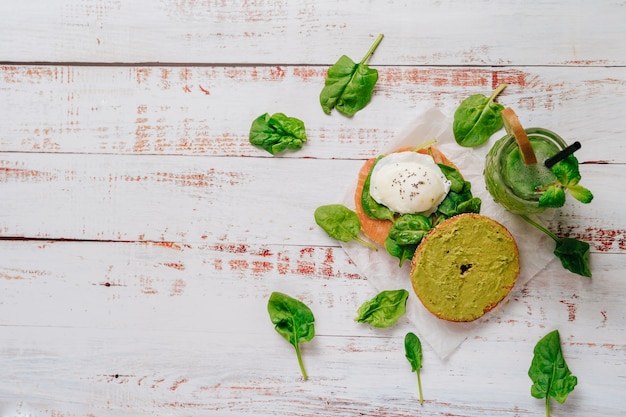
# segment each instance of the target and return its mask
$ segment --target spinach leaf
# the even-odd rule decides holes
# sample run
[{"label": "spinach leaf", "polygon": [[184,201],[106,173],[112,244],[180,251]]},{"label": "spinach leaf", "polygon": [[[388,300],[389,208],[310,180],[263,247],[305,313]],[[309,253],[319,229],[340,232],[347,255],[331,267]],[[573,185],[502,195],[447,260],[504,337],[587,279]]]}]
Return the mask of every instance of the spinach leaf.
[{"label": "spinach leaf", "polygon": [[314,324],[314,316],[310,308],[300,301],[285,294],[278,292],[273,292],[270,296],[267,307],[270,318],[273,324],[275,324],[275,330],[289,342],[295,348],[298,361],[304,380],[309,379],[303,364],[299,343],[311,341],[315,335]]},{"label": "spinach leaf", "polygon": [[433,225],[436,225],[442,221],[457,214],[468,213],[479,213],[481,206],[481,199],[473,197],[471,190],[471,182],[465,181],[459,171],[452,167],[442,164],[438,164],[442,172],[451,183],[451,187],[449,193],[440,204],[433,216]]},{"label": "spinach leaf", "polygon": [[404,214],[397,219],[393,224],[391,228],[388,236],[385,242],[385,247],[389,254],[400,259],[400,268],[406,259],[411,259],[418,245],[424,237],[433,227],[430,218],[419,214]]},{"label": "spinach leaf", "polygon": [[549,230],[526,215],[520,215],[524,220],[553,239],[556,243],[553,253],[561,262],[562,266],[566,269],[581,276],[592,277],[589,265],[590,245],[586,242],[571,238],[561,238],[557,236]]},{"label": "spinach leaf", "polygon": [[399,290],[391,290],[383,291],[370,300],[362,304],[357,311],[357,316],[354,321],[364,323],[368,323],[374,327],[384,328],[393,326],[397,321],[401,317],[406,313],[406,303],[409,295],[407,290],[401,289]]},{"label": "spinach leaf", "polygon": [[400,268],[406,260],[412,259],[417,248],[418,244],[400,245],[395,241],[391,239],[387,238],[384,243],[384,246],[386,250],[390,255],[399,259],[400,260],[399,264]]},{"label": "spinach leaf", "polygon": [[377,162],[384,156],[379,156],[372,165],[364,183],[361,195],[361,205],[365,214],[369,217],[378,220],[389,220],[393,222],[395,218],[394,212],[387,207],[379,203],[371,197],[370,190],[371,178],[372,172]]},{"label": "spinach leaf", "polygon": [[422,367],[422,348],[420,340],[414,333],[410,332],[406,334],[404,341],[405,351],[405,355],[407,359],[411,365],[412,371],[417,373],[417,378],[420,402],[421,406],[423,403],[423,398],[420,374],[420,370]]},{"label": "spinach leaf", "polygon": [[325,82],[325,85],[320,94],[320,103],[323,110],[326,114],[330,114],[332,109],[335,108],[341,113],[348,116],[352,116],[367,105],[371,99],[373,90],[378,79],[378,70],[370,68],[365,64],[383,39],[383,35],[380,34],[361,61],[357,64],[345,55],[341,56],[335,64],[329,68]]},{"label": "spinach leaf", "polygon": [[276,113],[271,116],[267,112],[254,120],[251,126],[249,137],[250,143],[265,150],[273,155],[288,150],[300,150],[307,139],[304,123],[297,118],[289,117],[282,113]]},{"label": "spinach leaf", "polygon": [[466,147],[474,147],[482,144],[488,140],[493,134],[502,128],[503,124],[501,113],[504,108],[501,104],[495,102],[494,99],[506,88],[506,84],[501,84],[488,98],[481,94],[476,94],[469,97],[462,101],[454,113],[453,124],[453,131],[456,142],[460,145]]},{"label": "spinach leaf", "polygon": [[450,190],[457,193],[461,193],[467,189],[469,182],[466,182],[458,170],[454,168],[444,164],[437,164],[440,169],[448,181],[449,180],[451,182],[451,186]]},{"label": "spinach leaf", "polygon": [[402,245],[414,244],[418,244],[422,239],[432,228],[432,223],[428,217],[418,214],[404,214],[397,219],[390,230],[389,237]]},{"label": "spinach leaf", "polygon": [[555,398],[560,404],[564,403],[567,397],[577,384],[577,378],[572,375],[564,359],[561,348],[560,341],[560,337],[558,331],[554,330],[542,338],[536,345],[534,349],[534,356],[528,374],[533,382],[531,389],[531,395],[536,398],[540,399],[545,398],[546,416],[550,417],[550,397]]},{"label": "spinach leaf", "polygon": [[468,200],[459,203],[457,207],[457,214],[468,213],[479,213],[481,208],[482,202],[480,198],[475,197]]},{"label": "spinach leaf", "polygon": [[556,242],[556,246],[553,253],[560,260],[563,267],[570,271],[586,277],[591,277],[591,272],[589,266],[590,245],[586,242],[571,238],[561,238]]},{"label": "spinach leaf", "polygon": [[358,236],[358,234],[361,230],[361,225],[358,216],[354,211],[343,205],[339,204],[331,204],[318,207],[315,211],[314,216],[316,223],[330,236],[340,241],[347,242],[353,239],[371,249],[377,250],[377,247]]},{"label": "spinach leaf", "polygon": [[481,200],[477,197],[473,197],[471,191],[470,190],[460,193],[450,191],[439,206],[437,210],[436,214],[441,215],[445,218],[449,218],[458,214],[467,213],[479,213],[481,205]]}]

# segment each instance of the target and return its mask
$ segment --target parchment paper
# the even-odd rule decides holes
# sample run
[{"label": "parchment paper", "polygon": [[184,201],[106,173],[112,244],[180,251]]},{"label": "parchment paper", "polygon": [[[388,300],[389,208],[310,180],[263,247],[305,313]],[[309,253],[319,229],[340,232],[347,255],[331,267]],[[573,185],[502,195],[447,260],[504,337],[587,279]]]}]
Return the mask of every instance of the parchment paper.
[{"label": "parchment paper", "polygon": [[[455,142],[452,131],[452,117],[446,115],[437,108],[430,108],[418,116],[389,143],[380,153],[384,154],[405,146],[418,146],[433,138],[437,140],[435,144],[459,169],[465,179],[471,182],[473,195],[482,199],[481,213],[501,223],[512,233],[518,245],[521,263],[521,271],[515,286],[521,286],[532,278],[553,259],[552,250],[537,250],[537,248],[551,248],[550,238],[537,230],[518,216],[508,212],[494,201],[486,189],[483,174],[485,157],[494,142],[504,134],[496,134],[489,142],[475,148],[463,148]],[[422,341],[427,343],[442,358],[449,356],[467,337],[479,334],[480,327],[493,311],[506,308],[506,298],[494,310],[476,321],[464,323],[450,322],[440,319],[428,312],[413,291],[409,277],[411,266],[408,260],[400,269],[398,259],[391,257],[383,248],[375,251],[366,248],[358,243],[352,241],[347,243],[341,243],[343,248],[359,270],[378,291],[404,288],[409,291],[409,298],[407,302],[407,316]],[[354,193],[358,172],[348,187],[343,204],[354,209]],[[555,213],[542,214],[543,221]]]}]

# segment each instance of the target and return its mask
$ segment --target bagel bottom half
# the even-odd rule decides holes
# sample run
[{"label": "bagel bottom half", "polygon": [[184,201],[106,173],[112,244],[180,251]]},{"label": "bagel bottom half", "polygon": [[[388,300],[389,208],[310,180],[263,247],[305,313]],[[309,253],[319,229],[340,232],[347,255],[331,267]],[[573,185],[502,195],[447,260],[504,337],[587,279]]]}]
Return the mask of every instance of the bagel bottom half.
[{"label": "bagel bottom half", "polygon": [[462,214],[453,217],[439,224],[422,240],[415,253],[410,277],[414,291],[425,307],[434,315],[445,320],[457,322],[464,322],[476,320],[495,307],[509,294],[515,283],[520,270],[519,252],[514,238],[506,228],[491,218],[477,214]]}]

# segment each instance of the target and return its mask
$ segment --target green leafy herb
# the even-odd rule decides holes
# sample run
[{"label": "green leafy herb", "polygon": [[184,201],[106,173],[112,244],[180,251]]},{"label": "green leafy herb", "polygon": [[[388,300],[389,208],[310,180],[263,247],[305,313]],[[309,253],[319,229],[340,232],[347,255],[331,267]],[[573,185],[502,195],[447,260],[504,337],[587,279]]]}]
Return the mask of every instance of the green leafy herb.
[{"label": "green leafy herb", "polygon": [[565,191],[567,190],[577,200],[585,204],[590,203],[593,199],[593,195],[590,190],[580,185],[581,176],[579,170],[579,163],[575,156],[569,155],[568,157],[554,165],[551,169],[557,179],[554,184],[549,184],[543,192],[538,203],[539,207],[554,208],[562,207],[565,203],[566,198]]},{"label": "green leafy herb", "polygon": [[590,245],[586,242],[571,238],[560,238],[550,231],[526,215],[519,215],[525,220],[532,225],[552,238],[556,243],[553,253],[561,262],[562,266],[566,269],[581,276],[590,277],[592,276],[589,265]]},{"label": "green leafy herb", "polygon": [[410,332],[406,334],[404,341],[405,351],[405,355],[410,364],[412,368],[412,372],[416,372],[417,376],[418,388],[419,392],[420,404],[421,406],[423,403],[423,398],[420,374],[420,371],[422,367],[422,348],[420,340],[414,333]]},{"label": "green leafy herb", "polygon": [[326,114],[330,114],[332,109],[335,108],[341,113],[348,116],[352,116],[367,105],[371,99],[373,90],[378,79],[378,70],[370,68],[365,64],[383,39],[383,35],[380,34],[361,61],[357,64],[345,55],[341,56],[335,64],[329,68],[326,80],[325,85],[320,94],[320,103],[323,110]]},{"label": "green leafy herb", "polygon": [[406,313],[406,303],[409,295],[407,290],[401,289],[399,290],[391,290],[383,291],[370,300],[362,304],[357,311],[357,316],[354,321],[364,323],[368,323],[374,327],[384,328],[393,326],[397,321],[401,317]]},{"label": "green leafy herb", "polygon": [[540,399],[545,398],[546,417],[550,417],[550,397],[555,398],[560,404],[564,403],[567,397],[573,390],[577,384],[577,378],[572,375],[564,359],[560,343],[560,337],[558,331],[554,330],[542,338],[536,345],[534,349],[534,356],[528,374],[533,382],[531,389],[531,395],[536,398]]},{"label": "green leafy herb", "polygon": [[471,191],[471,182],[465,181],[459,171],[452,167],[442,164],[438,164],[442,172],[451,183],[451,188],[448,194],[440,204],[433,216],[433,226],[435,226],[444,220],[453,216],[464,213],[480,213],[481,203],[480,198],[474,197]]},{"label": "green leafy herb", "polygon": [[471,185],[470,183],[464,180],[464,179],[458,170],[450,166],[443,164],[439,163],[438,166],[448,181],[449,180],[451,182],[451,186],[450,190],[457,193],[461,193],[467,190]]},{"label": "green leafy herb", "polygon": [[553,208],[557,208],[561,207],[565,204],[566,198],[564,188],[560,185],[552,184],[546,188],[541,195],[538,202],[538,207]]},{"label": "green leafy herb", "polygon": [[347,242],[353,239],[371,249],[377,250],[377,247],[358,236],[361,229],[361,225],[358,216],[354,211],[343,205],[339,204],[331,204],[318,207],[314,213],[314,217],[317,224],[330,236],[340,241]]},{"label": "green leafy herb", "polygon": [[361,195],[361,205],[365,214],[371,218],[379,220],[389,220],[393,222],[395,219],[395,213],[387,207],[379,203],[371,196],[370,192],[371,176],[376,163],[385,156],[379,156],[371,167],[364,183]]},{"label": "green leafy herb", "polygon": [[559,258],[564,268],[568,270],[587,277],[592,277],[589,265],[590,245],[586,242],[571,238],[561,238],[556,241],[556,246],[553,253]]},{"label": "green leafy herb", "polygon": [[298,361],[304,380],[309,379],[303,364],[300,348],[300,343],[311,341],[315,335],[314,324],[314,316],[310,308],[300,301],[285,294],[278,292],[273,292],[270,296],[267,307],[270,318],[273,324],[275,324],[275,330],[289,342],[295,348]]},{"label": "green leafy herb", "polygon": [[454,113],[453,124],[453,131],[456,142],[460,145],[466,147],[474,147],[482,144],[488,140],[493,134],[502,128],[503,124],[501,113],[504,108],[501,104],[494,102],[495,98],[506,88],[506,84],[501,84],[493,93],[490,97],[480,94],[476,94],[469,97],[462,101]]},{"label": "green leafy herb", "polygon": [[391,239],[387,238],[384,242],[384,246],[386,250],[390,255],[399,259],[400,260],[399,264],[400,268],[406,260],[412,259],[417,248],[418,244],[400,245],[395,241]]},{"label": "green leafy herb", "polygon": [[276,113],[271,116],[267,112],[254,120],[251,126],[249,137],[250,143],[265,150],[273,155],[288,150],[300,150],[307,139],[304,123],[297,118],[289,117],[282,113]]},{"label": "green leafy herb", "polygon": [[426,234],[432,229],[432,222],[428,217],[417,214],[404,214],[397,219],[393,224],[391,228],[388,236],[385,242],[385,247],[391,255],[400,259],[400,268],[406,259],[411,259],[418,245]]}]

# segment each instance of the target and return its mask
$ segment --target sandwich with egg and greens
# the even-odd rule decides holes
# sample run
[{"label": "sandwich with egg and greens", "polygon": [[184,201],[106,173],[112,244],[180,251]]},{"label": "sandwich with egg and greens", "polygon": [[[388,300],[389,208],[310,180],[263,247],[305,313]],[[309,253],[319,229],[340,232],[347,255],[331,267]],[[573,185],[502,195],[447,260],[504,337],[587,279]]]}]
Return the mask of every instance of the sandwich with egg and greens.
[{"label": "sandwich with egg and greens", "polygon": [[419,243],[432,229],[445,220],[461,213],[480,213],[481,200],[472,195],[470,182],[464,180],[458,169],[441,151],[428,143],[416,148],[401,148],[391,153],[367,160],[360,170],[354,197],[355,207],[364,234],[371,240],[386,249],[389,254],[399,259],[400,267],[408,259],[412,259]]},{"label": "sandwich with egg and greens", "polygon": [[[354,195],[355,211],[338,204],[318,207],[315,213],[316,222],[331,236],[343,241],[354,239],[372,249],[378,250],[370,241],[385,249],[392,256],[398,258],[400,268],[407,259],[412,263],[409,278],[415,293],[429,312],[441,319],[454,322],[463,322],[476,320],[497,306],[511,292],[520,271],[519,252],[514,238],[504,226],[494,220],[480,214],[481,200],[472,195],[470,183],[464,179],[456,166],[430,142],[417,148],[404,148],[366,161],[360,170]],[[361,239],[358,235],[361,231],[368,239]]]}]

